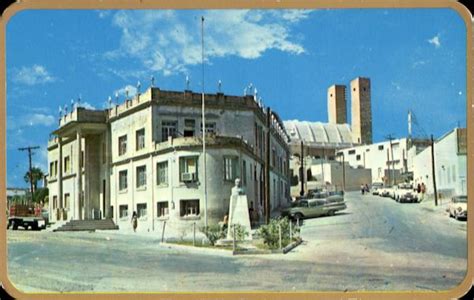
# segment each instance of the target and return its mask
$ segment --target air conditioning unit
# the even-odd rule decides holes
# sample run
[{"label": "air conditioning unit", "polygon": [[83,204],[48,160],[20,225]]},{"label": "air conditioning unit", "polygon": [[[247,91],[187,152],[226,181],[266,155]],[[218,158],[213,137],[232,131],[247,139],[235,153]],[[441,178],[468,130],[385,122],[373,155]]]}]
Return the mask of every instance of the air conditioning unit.
[{"label": "air conditioning unit", "polygon": [[183,173],[182,176],[182,181],[186,182],[190,182],[195,180],[195,173]]}]

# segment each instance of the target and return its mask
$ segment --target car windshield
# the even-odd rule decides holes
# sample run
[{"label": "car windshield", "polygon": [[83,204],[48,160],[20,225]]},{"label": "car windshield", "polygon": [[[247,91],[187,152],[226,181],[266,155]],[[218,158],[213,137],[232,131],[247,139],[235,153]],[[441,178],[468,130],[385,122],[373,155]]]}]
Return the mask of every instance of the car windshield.
[{"label": "car windshield", "polygon": [[467,203],[467,196],[459,196],[454,198],[454,202],[459,203]]}]

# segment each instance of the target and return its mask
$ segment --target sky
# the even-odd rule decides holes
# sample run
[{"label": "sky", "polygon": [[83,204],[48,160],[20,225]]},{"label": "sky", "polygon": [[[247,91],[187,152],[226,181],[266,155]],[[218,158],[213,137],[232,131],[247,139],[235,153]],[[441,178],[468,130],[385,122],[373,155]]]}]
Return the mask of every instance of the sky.
[{"label": "sky", "polygon": [[[133,96],[140,81],[142,91],[150,86],[150,77],[155,76],[155,86],[165,90],[185,90],[188,75],[190,89],[199,93],[202,88],[201,65],[201,16],[204,16],[204,51],[205,61],[204,90],[214,94],[218,89],[218,81],[222,81],[222,93],[242,96],[245,88],[252,84],[265,105],[278,113],[283,120],[327,121],[327,88],[334,84],[350,85],[350,81],[358,76],[371,78],[373,132],[374,142],[382,141],[389,133],[398,138],[407,136],[407,111],[412,110],[416,122],[413,126],[413,135],[439,137],[457,126],[466,127],[466,28],[463,19],[452,9],[317,9],[313,10],[109,10],[27,10],[19,12],[8,21],[6,35],[7,91],[7,187],[28,187],[23,177],[28,168],[28,156],[19,147],[40,146],[33,157],[33,164],[47,173],[47,142],[51,133],[58,125],[59,107],[71,106],[71,100],[81,99],[81,104],[90,109],[104,109],[110,95],[115,103],[115,94],[119,94],[118,101],[123,103],[126,89]],[[350,122],[350,98],[348,94],[348,118]]]}]

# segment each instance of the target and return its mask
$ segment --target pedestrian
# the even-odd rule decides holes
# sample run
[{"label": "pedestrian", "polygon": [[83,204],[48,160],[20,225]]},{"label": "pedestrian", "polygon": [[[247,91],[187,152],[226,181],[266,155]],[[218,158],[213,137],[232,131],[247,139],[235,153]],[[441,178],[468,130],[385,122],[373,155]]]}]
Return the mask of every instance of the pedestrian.
[{"label": "pedestrian", "polygon": [[421,196],[420,203],[423,199],[424,201],[424,196],[426,192],[426,187],[424,183],[422,181],[420,188]]},{"label": "pedestrian", "polygon": [[421,192],[421,185],[419,182],[417,185],[417,189],[416,190],[419,195]]},{"label": "pedestrian", "polygon": [[369,187],[368,184],[365,184],[365,191],[368,195],[369,191]]},{"label": "pedestrian", "polygon": [[225,234],[227,230],[228,226],[228,216],[227,212],[224,216],[223,220],[221,224],[222,224],[221,229],[222,233],[224,233]]},{"label": "pedestrian", "polygon": [[364,184],[361,184],[361,194],[364,195],[365,188]]},{"label": "pedestrian", "polygon": [[137,224],[138,220],[136,211],[134,211],[132,215],[131,224],[132,222],[133,231],[136,232]]}]

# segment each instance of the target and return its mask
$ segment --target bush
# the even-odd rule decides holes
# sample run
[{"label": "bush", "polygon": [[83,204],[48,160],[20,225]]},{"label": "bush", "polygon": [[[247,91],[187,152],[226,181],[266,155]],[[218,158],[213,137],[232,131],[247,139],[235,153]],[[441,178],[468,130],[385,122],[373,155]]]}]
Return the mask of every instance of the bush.
[{"label": "bush", "polygon": [[232,227],[235,227],[236,241],[240,241],[244,240],[247,235],[248,235],[248,231],[240,224],[232,224],[234,225],[231,225],[230,235],[232,239],[234,231]]},{"label": "bush", "polygon": [[212,246],[214,246],[217,240],[218,240],[225,237],[225,233],[222,229],[220,225],[216,224],[206,227],[208,228],[204,227],[200,228],[200,231],[205,234],[209,241]]},{"label": "bush", "polygon": [[[278,218],[271,219],[268,225],[263,225],[259,228],[257,232],[258,236],[262,238],[266,246],[271,249],[279,249],[279,226],[281,226],[282,243],[282,247],[285,247],[293,241],[290,238],[290,222],[288,218],[282,218],[278,217]],[[296,236],[299,233],[299,228],[293,225],[292,230],[292,236],[294,240]]]}]

